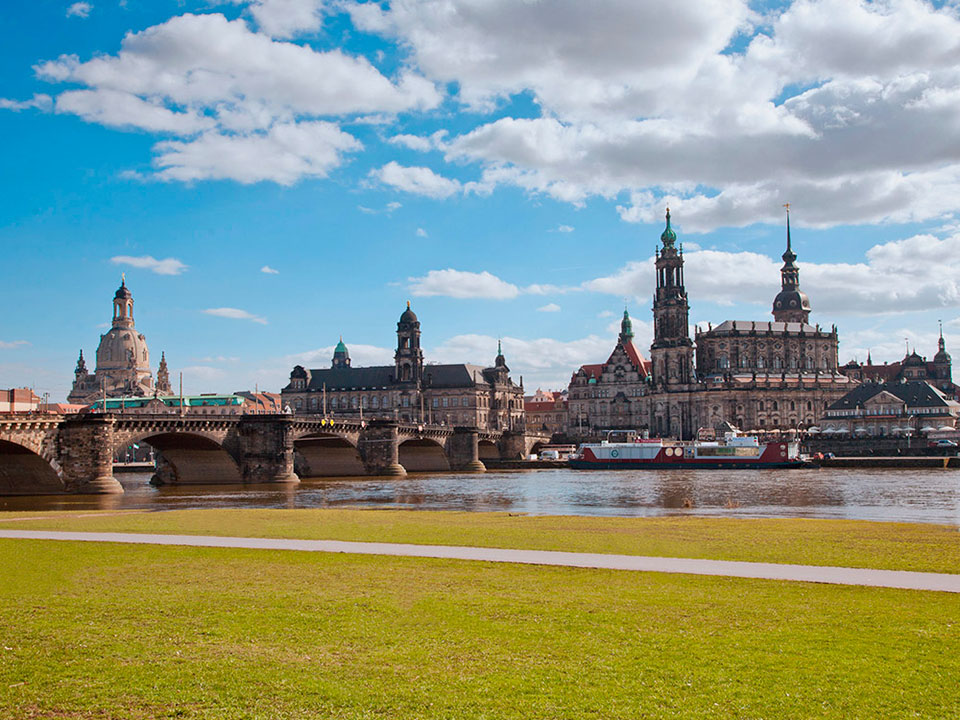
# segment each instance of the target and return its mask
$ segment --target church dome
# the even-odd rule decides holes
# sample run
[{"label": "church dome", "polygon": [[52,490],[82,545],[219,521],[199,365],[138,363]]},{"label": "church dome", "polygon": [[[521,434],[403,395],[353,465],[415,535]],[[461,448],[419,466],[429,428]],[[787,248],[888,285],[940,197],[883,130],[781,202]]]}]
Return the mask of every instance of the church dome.
[{"label": "church dome", "polygon": [[149,372],[149,354],[145,337],[132,328],[120,327],[113,327],[106,334],[102,335],[96,354],[97,359],[96,370],[112,370],[132,368]]},{"label": "church dome", "polygon": [[810,302],[808,296],[803,292],[798,289],[783,289],[776,297],[774,301],[773,308],[774,313],[791,310],[801,310],[809,312],[811,308]]},{"label": "church dome", "polygon": [[411,310],[409,301],[407,301],[407,305],[406,310],[401,314],[399,322],[402,323],[415,323],[419,321],[415,313]]}]

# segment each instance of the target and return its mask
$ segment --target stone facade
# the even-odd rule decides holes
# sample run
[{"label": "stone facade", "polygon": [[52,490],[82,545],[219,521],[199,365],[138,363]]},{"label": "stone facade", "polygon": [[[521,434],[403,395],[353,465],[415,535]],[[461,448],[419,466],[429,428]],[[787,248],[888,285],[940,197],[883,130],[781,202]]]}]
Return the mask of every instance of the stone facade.
[{"label": "stone facade", "polygon": [[787,223],[787,244],[781,276],[781,289],[773,304],[774,321],[727,321],[689,338],[689,304],[685,285],[683,252],[671,227],[669,210],[656,257],[656,288],[653,300],[654,335],[649,362],[630,354],[632,334],[624,324],[614,352],[604,365],[583,365],[571,380],[568,423],[571,434],[596,437],[611,429],[647,431],[651,435],[691,439],[702,429],[711,429],[728,424],[743,430],[784,431],[802,429],[817,424],[829,405],[848,392],[855,382],[840,372],[837,365],[838,332],[834,326],[829,331],[808,323],[811,301],[800,289],[798,268]]},{"label": "stone facade", "polygon": [[521,430],[524,426],[523,388],[512,380],[501,348],[491,367],[463,364],[426,364],[420,343],[420,322],[408,304],[397,324],[397,344],[394,366],[354,367],[342,338],[336,347],[330,369],[308,369],[297,365],[291,373],[289,383],[281,392],[284,406],[299,414],[320,414],[330,417],[394,419],[403,422],[470,427],[485,430]]},{"label": "stone facade", "polygon": [[76,368],[74,383],[67,399],[69,403],[89,404],[104,396],[108,397],[162,395],[172,395],[165,358],[162,353],[156,386],[149,365],[149,353],[144,335],[135,329],[133,313],[134,300],[124,278],[113,299],[113,314],[111,330],[101,336],[96,355],[96,367],[93,373],[88,372],[81,349]]},{"label": "stone facade", "polygon": [[526,426],[532,430],[542,431],[551,435],[558,434],[563,435],[567,433],[568,411],[568,391],[559,392],[545,391],[538,388],[535,394],[524,398],[524,406]]}]

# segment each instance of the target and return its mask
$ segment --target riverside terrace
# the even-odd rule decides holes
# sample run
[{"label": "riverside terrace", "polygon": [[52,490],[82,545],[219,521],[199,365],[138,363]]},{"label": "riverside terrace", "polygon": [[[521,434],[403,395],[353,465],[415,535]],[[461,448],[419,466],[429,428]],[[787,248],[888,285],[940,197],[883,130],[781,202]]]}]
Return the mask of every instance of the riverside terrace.
[{"label": "riverside terrace", "polygon": [[533,433],[479,430],[475,428],[403,424],[392,420],[344,421],[308,415],[235,415],[207,416],[135,415],[87,413],[77,416],[18,414],[0,416],[0,496],[67,493],[123,493],[113,474],[112,462],[115,452],[133,443],[148,443],[157,451],[157,469],[153,481],[160,484],[296,483],[300,477],[374,475],[402,475],[409,471],[484,471],[483,459],[514,459],[522,457],[550,439]]}]

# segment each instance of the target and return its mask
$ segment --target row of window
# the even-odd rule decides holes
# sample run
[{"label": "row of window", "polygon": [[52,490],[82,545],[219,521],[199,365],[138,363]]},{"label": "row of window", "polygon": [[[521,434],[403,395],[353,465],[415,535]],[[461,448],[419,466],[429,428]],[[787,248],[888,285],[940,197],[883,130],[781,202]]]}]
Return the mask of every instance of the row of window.
[{"label": "row of window", "polygon": [[[728,369],[732,366],[729,357],[725,354],[721,354],[715,360],[715,365],[716,369]],[[784,369],[784,359],[777,354],[773,359],[771,369]],[[805,356],[803,363],[804,369],[811,370],[815,370],[815,359],[811,356]],[[744,369],[753,367],[748,356],[744,355],[739,357],[739,367]],[[796,356],[790,356],[787,363],[787,369],[798,369],[800,362]],[[756,367],[762,369],[767,368],[767,362],[763,355],[757,357],[756,363]],[[829,362],[827,356],[822,356],[820,364],[821,369],[829,369]]]}]

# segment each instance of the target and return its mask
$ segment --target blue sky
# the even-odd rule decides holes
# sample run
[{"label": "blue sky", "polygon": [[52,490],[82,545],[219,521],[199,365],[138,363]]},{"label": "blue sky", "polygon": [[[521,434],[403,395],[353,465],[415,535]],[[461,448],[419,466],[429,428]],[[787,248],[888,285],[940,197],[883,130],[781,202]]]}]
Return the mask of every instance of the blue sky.
[{"label": "blue sky", "polygon": [[509,364],[530,389],[563,387],[578,364],[606,360],[626,301],[642,348],[650,343],[651,258],[668,204],[686,250],[692,323],[768,318],[784,241],[782,203],[791,201],[794,244],[816,323],[840,326],[841,358],[900,359],[906,338],[923,354],[933,355],[940,318],[950,347],[960,335],[960,233],[956,219],[960,195],[960,22],[954,9],[906,0],[872,3],[826,0],[760,5],[739,0],[634,2],[424,0],[377,4],[339,0],[239,0],[223,2],[43,2],[0,5],[2,188],[0,236],[6,268],[0,336],[0,387],[29,385],[60,399],[68,392],[78,349],[92,358],[122,271],[135,295],[137,327],[146,334],[155,367],[162,349],[190,392],[282,387],[294,362],[324,367],[341,333],[358,364],[390,362],[397,318],[409,298],[420,317],[429,361],[490,363],[501,336]]}]

